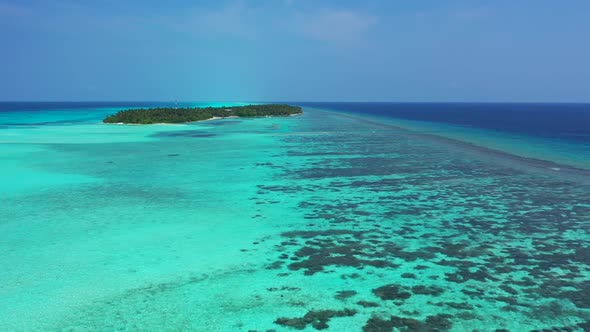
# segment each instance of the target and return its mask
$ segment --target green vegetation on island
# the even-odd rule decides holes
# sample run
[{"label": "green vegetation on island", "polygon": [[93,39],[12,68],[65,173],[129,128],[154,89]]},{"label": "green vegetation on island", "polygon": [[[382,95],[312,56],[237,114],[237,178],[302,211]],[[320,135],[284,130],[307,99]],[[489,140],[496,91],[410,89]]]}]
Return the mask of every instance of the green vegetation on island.
[{"label": "green vegetation on island", "polygon": [[187,108],[178,108],[168,107],[164,108],[132,109],[124,110],[112,115],[106,117],[102,122],[106,123],[144,124],[167,123],[182,123],[206,120],[214,118],[241,117],[289,116],[302,113],[301,107],[282,104],[263,104],[256,105],[221,107]]}]

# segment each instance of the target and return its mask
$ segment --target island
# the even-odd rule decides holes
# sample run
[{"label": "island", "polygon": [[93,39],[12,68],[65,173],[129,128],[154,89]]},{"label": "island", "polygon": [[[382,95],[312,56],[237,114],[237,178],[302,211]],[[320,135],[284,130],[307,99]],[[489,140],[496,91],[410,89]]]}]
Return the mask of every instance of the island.
[{"label": "island", "polygon": [[282,104],[257,104],[259,105],[209,107],[181,108],[169,107],[147,108],[122,110],[115,114],[107,116],[102,122],[106,123],[137,124],[179,123],[200,121],[219,118],[236,117],[253,117],[286,116],[296,115],[302,113],[301,107]]}]

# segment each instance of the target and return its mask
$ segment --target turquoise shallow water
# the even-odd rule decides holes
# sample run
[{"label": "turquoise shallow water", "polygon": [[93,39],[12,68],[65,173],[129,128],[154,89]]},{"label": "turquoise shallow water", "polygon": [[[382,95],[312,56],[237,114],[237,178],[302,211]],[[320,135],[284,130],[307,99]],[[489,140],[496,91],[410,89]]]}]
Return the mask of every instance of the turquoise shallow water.
[{"label": "turquoise shallow water", "polygon": [[465,331],[528,330],[579,331],[590,329],[590,181],[586,172],[563,173],[529,160],[499,154],[431,136],[431,132],[405,130],[370,118],[309,109],[301,116],[287,118],[231,119],[184,125],[131,126],[103,125],[97,120],[116,109],[95,109],[83,111],[0,113],[0,205],[0,260],[0,330],[77,330],[316,331]]}]

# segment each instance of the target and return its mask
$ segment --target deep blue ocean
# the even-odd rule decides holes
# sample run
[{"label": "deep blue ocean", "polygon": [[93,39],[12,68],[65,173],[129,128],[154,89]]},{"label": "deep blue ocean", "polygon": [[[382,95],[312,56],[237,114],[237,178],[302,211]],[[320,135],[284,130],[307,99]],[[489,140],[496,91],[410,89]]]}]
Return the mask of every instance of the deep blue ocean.
[{"label": "deep blue ocean", "polygon": [[560,104],[554,103],[548,104],[526,103],[331,103],[299,103],[301,105],[349,112],[391,117],[410,120],[436,122],[451,124],[537,136],[583,142],[590,142],[590,104]]}]

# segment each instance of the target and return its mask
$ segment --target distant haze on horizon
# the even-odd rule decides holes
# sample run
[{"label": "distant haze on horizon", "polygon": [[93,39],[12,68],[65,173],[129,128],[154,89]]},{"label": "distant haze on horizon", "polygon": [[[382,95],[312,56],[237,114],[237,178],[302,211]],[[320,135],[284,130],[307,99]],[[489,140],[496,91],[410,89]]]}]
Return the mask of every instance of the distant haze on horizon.
[{"label": "distant haze on horizon", "polygon": [[441,0],[402,1],[379,0],[355,1],[271,0],[189,1],[74,1],[0,0],[0,100],[9,101],[102,101],[132,100],[227,101],[285,100],[291,101],[512,102],[590,102],[590,0],[574,0],[563,2],[544,0],[507,1]]}]

